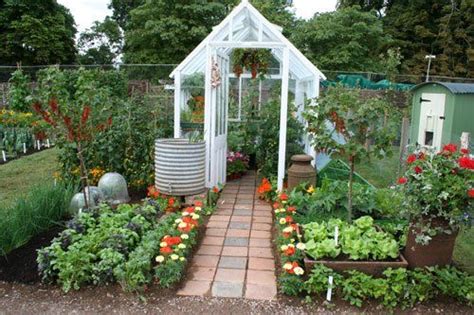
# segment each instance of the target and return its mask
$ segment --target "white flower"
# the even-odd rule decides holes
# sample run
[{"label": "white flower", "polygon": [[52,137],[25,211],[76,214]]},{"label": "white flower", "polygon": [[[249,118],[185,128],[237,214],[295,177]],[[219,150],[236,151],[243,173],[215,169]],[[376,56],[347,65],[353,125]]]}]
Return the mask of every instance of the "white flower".
[{"label": "white flower", "polygon": [[296,241],[293,237],[290,241],[292,243],[294,243]]},{"label": "white flower", "polygon": [[301,250],[305,250],[306,249],[306,245],[303,243],[299,243],[296,245],[297,249]]},{"label": "white flower", "polygon": [[178,248],[182,249],[186,248],[186,245],[181,243],[181,244],[178,245]]},{"label": "white flower", "polygon": [[289,263],[285,263],[283,267],[285,270],[290,270],[294,267],[293,266],[292,264],[288,262]]},{"label": "white flower", "polygon": [[279,222],[281,225],[286,224],[286,219],[285,218],[281,218],[279,221]]},{"label": "white flower", "polygon": [[182,221],[182,219],[177,219],[176,218],[175,223],[181,223]]},{"label": "white flower", "polygon": [[160,245],[160,247],[164,248],[162,247],[166,247],[169,245],[165,242],[161,242]]},{"label": "white flower", "polygon": [[297,275],[303,275],[304,273],[304,272],[303,268],[299,267],[295,267],[297,268],[294,268],[294,273]]},{"label": "white flower", "polygon": [[281,248],[282,251],[286,251],[288,248],[288,246],[286,245],[282,245]]},{"label": "white flower", "polygon": [[279,211],[279,213],[282,213],[286,212],[285,208],[280,208]]},{"label": "white flower", "polygon": [[169,257],[173,260],[178,260],[179,258],[180,257],[176,254],[173,254]]},{"label": "white flower", "polygon": [[155,260],[157,263],[160,263],[164,261],[165,259],[165,257],[161,255],[160,255],[156,257]]},{"label": "white flower", "polygon": [[181,228],[186,228],[187,227],[187,223],[183,222],[179,223],[178,227]]},{"label": "white flower", "polygon": [[195,207],[195,211],[200,211],[203,209],[200,207]]},{"label": "white flower", "polygon": [[189,239],[189,235],[187,234],[182,234],[181,237],[181,239],[185,240]]},{"label": "white flower", "polygon": [[293,231],[293,227],[290,226],[283,229],[284,234],[285,233],[292,233]]},{"label": "white flower", "polygon": [[188,216],[189,214],[189,212],[185,211],[183,213],[182,211],[182,216]]},{"label": "white flower", "polygon": [[192,217],[192,219],[197,220],[201,217],[197,214],[193,214]]},{"label": "white flower", "polygon": [[185,257],[180,257],[179,260],[181,261],[185,261],[186,260]]},{"label": "white flower", "polygon": [[294,248],[296,246],[293,244],[288,244],[288,247]]}]

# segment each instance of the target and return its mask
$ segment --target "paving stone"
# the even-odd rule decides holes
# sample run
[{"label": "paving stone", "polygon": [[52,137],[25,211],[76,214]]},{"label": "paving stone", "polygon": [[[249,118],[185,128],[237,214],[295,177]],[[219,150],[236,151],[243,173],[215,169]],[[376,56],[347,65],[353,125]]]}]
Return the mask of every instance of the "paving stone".
[{"label": "paving stone", "polygon": [[260,231],[252,230],[251,233],[251,238],[256,238],[271,239],[271,232],[265,231]]},{"label": "paving stone", "polygon": [[236,222],[231,222],[229,225],[229,229],[238,229],[249,230],[250,232],[250,227],[251,227],[250,223]]},{"label": "paving stone", "polygon": [[202,296],[206,295],[209,291],[211,286],[211,282],[209,281],[197,281],[191,280],[186,282],[184,287],[176,293],[179,295],[196,296]]},{"label": "paving stone", "polygon": [[227,197],[225,198],[220,198],[219,201],[221,204],[234,204],[236,200],[236,198],[231,198]]},{"label": "paving stone", "polygon": [[197,252],[198,255],[220,255],[220,254],[222,250],[222,246],[206,245],[201,245]]},{"label": "paving stone", "polygon": [[246,257],[248,253],[248,249],[247,247],[231,246],[224,246],[223,250],[222,251],[222,256],[227,256],[242,257]]},{"label": "paving stone", "polygon": [[233,213],[233,209],[231,208],[227,209],[217,209],[214,213],[214,214],[219,215],[232,215]]},{"label": "paving stone", "polygon": [[252,219],[252,217],[250,216],[237,216],[235,215],[231,217],[231,223],[233,222],[250,223]]},{"label": "paving stone", "polygon": [[275,264],[274,259],[260,258],[250,257],[249,260],[249,269],[256,270],[267,270],[274,271],[275,267]]},{"label": "paving stone", "polygon": [[207,236],[222,236],[222,237],[226,235],[227,229],[211,228],[207,228],[205,234]]},{"label": "paving stone", "polygon": [[202,241],[202,244],[205,245],[213,245],[222,246],[222,245],[224,241],[224,237],[207,236],[206,235]]},{"label": "paving stone", "polygon": [[247,283],[253,284],[266,285],[272,286],[270,285],[275,285],[276,281],[276,277],[274,273],[274,271],[256,270],[250,270],[250,268],[247,272],[247,277],[246,275]]},{"label": "paving stone", "polygon": [[255,210],[253,213],[253,216],[256,217],[261,217],[272,218],[272,214],[269,210],[268,212],[266,211],[259,211]]},{"label": "paving stone", "polygon": [[272,244],[270,240],[271,239],[266,239],[250,238],[249,246],[252,247],[260,247],[269,248],[273,245]]},{"label": "paving stone", "polygon": [[254,207],[255,210],[260,211],[267,211],[271,212],[272,209],[270,205],[266,204],[268,205],[256,204]]},{"label": "paving stone", "polygon": [[190,278],[193,280],[197,280],[212,281],[216,272],[216,268],[204,267],[191,267],[189,270]]},{"label": "paving stone", "polygon": [[208,229],[209,228],[221,228],[219,229],[227,228],[228,224],[228,222],[211,221],[207,224]]},{"label": "paving stone", "polygon": [[238,195],[237,193],[236,199],[240,202],[242,200],[252,200],[252,204],[253,202],[254,194],[252,193],[240,193],[240,191]]},{"label": "paving stone", "polygon": [[249,242],[249,240],[248,238],[240,237],[226,237],[224,243],[225,246],[248,246]]},{"label": "paving stone", "polygon": [[250,257],[267,258],[273,259],[274,257],[272,250],[270,247],[250,247],[249,250],[249,255]]},{"label": "paving stone", "polygon": [[277,290],[276,285],[264,285],[252,284],[248,284],[247,283],[246,288],[245,298],[249,299],[260,300],[273,300],[276,298]]},{"label": "paving stone", "polygon": [[234,216],[250,216],[252,215],[252,211],[250,210],[234,210],[233,213]]},{"label": "paving stone", "polygon": [[217,297],[224,297],[235,298],[242,297],[243,291],[243,283],[220,282],[219,282],[214,282],[214,283],[212,287],[212,296]]},{"label": "paving stone", "polygon": [[241,283],[243,284],[245,280],[246,270],[238,269],[228,269],[218,268],[215,277],[215,281],[218,282],[226,282]]},{"label": "paving stone", "polygon": [[234,269],[246,269],[247,265],[247,258],[245,257],[238,257],[222,256],[220,260],[218,266],[218,268]]},{"label": "paving stone", "polygon": [[[244,237],[248,238],[250,235],[250,229],[228,229],[227,232],[226,236],[229,237]],[[242,224],[241,223],[238,223],[238,224]],[[242,223],[243,224],[245,224],[246,223]],[[232,224],[234,224],[233,222]]]},{"label": "paving stone", "polygon": [[263,231],[271,231],[272,226],[270,224],[264,223],[253,223],[252,226],[252,230]]},{"label": "paving stone", "polygon": [[233,208],[236,210],[253,210],[253,205],[251,204],[246,204],[236,203]]},{"label": "paving stone", "polygon": [[201,267],[206,267],[215,268],[217,265],[219,261],[219,256],[198,255],[197,255],[196,254],[193,258],[192,262],[192,266]]},{"label": "paving stone", "polygon": [[253,217],[253,222],[256,223],[265,223],[272,224],[273,221],[271,217]]},{"label": "paving stone", "polygon": [[240,198],[236,199],[236,201],[235,205],[237,206],[246,205],[253,205],[253,198],[247,199],[243,199]]},{"label": "paving stone", "polygon": [[254,203],[256,204],[254,205],[263,205],[270,206],[267,201],[260,199],[256,199]]},{"label": "paving stone", "polygon": [[210,222],[228,222],[230,219],[230,215],[219,215],[215,214],[210,217]]},{"label": "paving stone", "polygon": [[217,208],[220,209],[232,209],[234,208],[234,204],[232,203],[218,203]]}]

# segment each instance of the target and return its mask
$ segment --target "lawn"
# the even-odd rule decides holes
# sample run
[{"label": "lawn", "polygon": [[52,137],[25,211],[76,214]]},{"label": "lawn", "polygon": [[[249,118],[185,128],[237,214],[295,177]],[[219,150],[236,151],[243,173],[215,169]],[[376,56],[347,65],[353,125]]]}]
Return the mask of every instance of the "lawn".
[{"label": "lawn", "polygon": [[59,167],[57,160],[58,149],[53,148],[27,156],[21,158],[10,162],[4,165],[0,166],[0,199],[2,202],[2,206],[6,206],[10,204],[16,199],[25,195],[30,188],[38,184],[44,183],[49,181],[53,181],[53,174]]}]

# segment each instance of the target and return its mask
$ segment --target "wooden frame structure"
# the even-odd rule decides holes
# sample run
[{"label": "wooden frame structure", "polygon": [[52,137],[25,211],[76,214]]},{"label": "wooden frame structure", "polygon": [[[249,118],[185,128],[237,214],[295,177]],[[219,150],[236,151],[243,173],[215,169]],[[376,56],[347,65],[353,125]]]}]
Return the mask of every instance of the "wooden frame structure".
[{"label": "wooden frame structure", "polygon": [[[276,76],[281,80],[281,95],[278,173],[278,189],[282,190],[285,170],[289,83],[290,78],[296,82],[295,95],[295,104],[298,110],[298,117],[302,120],[301,114],[307,99],[316,99],[319,95],[319,83],[326,78],[282,33],[282,28],[270,22],[246,0],[242,0],[234,9],[174,70],[170,76],[175,82],[174,127],[174,138],[181,138],[181,111],[186,105],[186,96],[181,85],[185,77],[201,72],[205,74],[205,105],[204,138],[207,144],[206,163],[206,183],[208,187],[212,187],[220,183],[225,184],[227,141],[229,74],[230,68],[229,57],[233,48],[255,48],[270,49],[273,55],[280,63],[280,75]],[[310,145],[310,135],[306,135],[304,140],[306,153],[316,157],[314,151]],[[215,85],[216,68],[220,79],[220,85]]]}]

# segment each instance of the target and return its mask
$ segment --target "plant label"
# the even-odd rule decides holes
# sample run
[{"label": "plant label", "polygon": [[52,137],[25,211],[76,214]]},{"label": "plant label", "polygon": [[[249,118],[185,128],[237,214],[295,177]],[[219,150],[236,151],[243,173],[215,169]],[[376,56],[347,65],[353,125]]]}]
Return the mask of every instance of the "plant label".
[{"label": "plant label", "polygon": [[333,279],[333,276],[329,276],[328,279],[328,286],[326,300],[330,302],[332,298]]},{"label": "plant label", "polygon": [[2,150],[2,155],[4,163],[5,162],[7,162],[7,160],[6,155],[4,150]]},{"label": "plant label", "polygon": [[46,144],[47,148],[50,148],[50,143],[49,139],[46,139]]},{"label": "plant label", "polygon": [[26,154],[26,143],[23,143],[23,153]]},{"label": "plant label", "polygon": [[335,245],[338,246],[338,242],[339,230],[338,226],[336,226],[335,229],[334,235]]},{"label": "plant label", "polygon": [[37,149],[40,150],[41,150],[41,144],[40,140],[37,140]]}]

